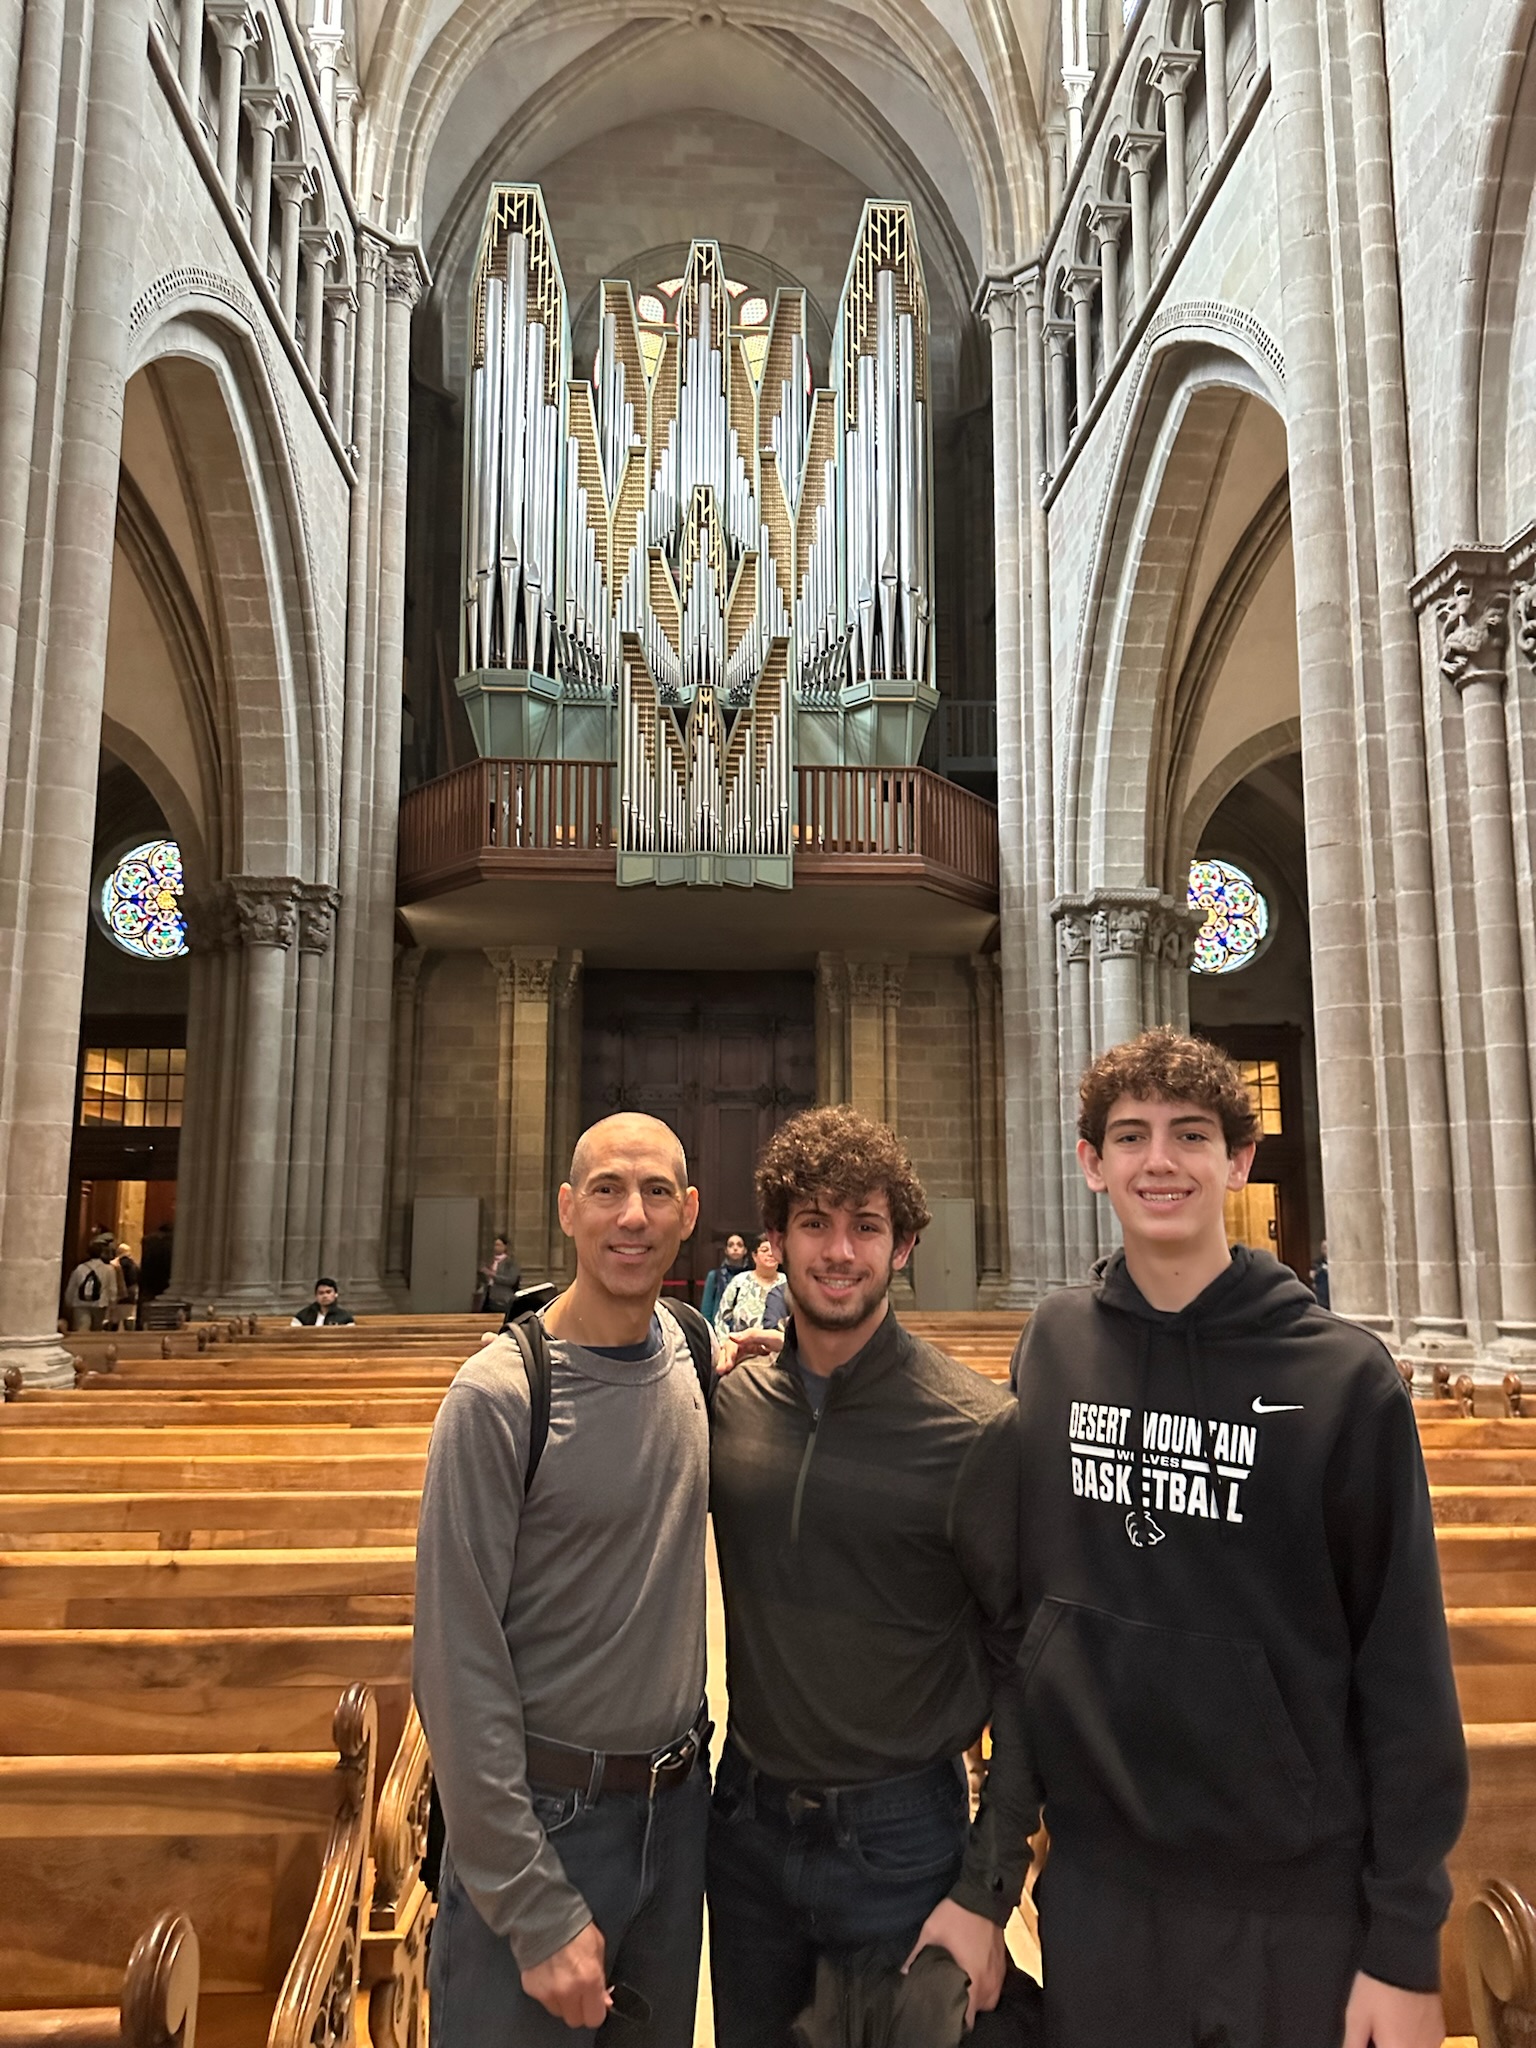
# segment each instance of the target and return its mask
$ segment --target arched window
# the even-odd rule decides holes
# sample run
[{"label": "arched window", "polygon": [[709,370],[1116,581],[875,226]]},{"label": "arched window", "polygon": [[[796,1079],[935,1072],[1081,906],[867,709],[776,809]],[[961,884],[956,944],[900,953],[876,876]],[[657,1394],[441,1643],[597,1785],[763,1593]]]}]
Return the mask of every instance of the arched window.
[{"label": "arched window", "polygon": [[1235,972],[1251,964],[1267,937],[1270,921],[1269,903],[1250,875],[1228,861],[1203,856],[1190,864],[1189,901],[1192,908],[1205,911],[1205,920],[1197,936],[1191,968],[1195,974],[1213,975]]},{"label": "arched window", "polygon": [[134,847],[117,861],[100,885],[100,912],[107,934],[120,949],[136,957],[156,961],[174,959],[187,953],[186,926],[181,907],[183,872],[179,846],[171,839],[156,839]]}]

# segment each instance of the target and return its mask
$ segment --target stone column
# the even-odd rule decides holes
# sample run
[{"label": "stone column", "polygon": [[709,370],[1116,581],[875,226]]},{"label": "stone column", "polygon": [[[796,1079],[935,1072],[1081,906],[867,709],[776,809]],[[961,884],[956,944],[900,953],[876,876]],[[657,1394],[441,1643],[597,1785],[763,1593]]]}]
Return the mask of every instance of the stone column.
[{"label": "stone column", "polygon": [[314,64],[324,118],[334,128],[335,122],[337,75],[345,36],[339,27],[322,27],[314,24],[308,29],[306,37]]},{"label": "stone column", "polygon": [[1075,333],[1073,323],[1054,318],[1044,321],[1043,334],[1048,367],[1049,393],[1049,429],[1050,465],[1053,474],[1059,471],[1069,450],[1071,437],[1068,383],[1068,360]]},{"label": "stone column", "polygon": [[1058,123],[1049,129],[1048,140],[1047,226],[1055,221],[1060,210],[1066,186],[1068,165],[1068,140],[1065,125]]},{"label": "stone column", "polygon": [[[1529,1030],[1525,998],[1511,791],[1511,764],[1505,714],[1510,593],[1506,588],[1481,584],[1465,573],[1437,608],[1443,677],[1461,696],[1472,863],[1477,902],[1477,937],[1498,1254],[1501,1338],[1528,1345],[1536,1341],[1536,1146],[1533,1141]],[[1529,593],[1522,606],[1531,616]]]},{"label": "stone column", "polygon": [[1270,25],[1268,0],[1254,0],[1255,64],[1256,74],[1261,74],[1270,62]]},{"label": "stone column", "polygon": [[1209,163],[1214,166],[1224,146],[1228,130],[1228,93],[1226,69],[1226,0],[1202,0],[1204,35],[1206,107]]},{"label": "stone column", "polygon": [[231,1181],[228,1255],[221,1297],[232,1306],[270,1307],[274,1275],[281,1270],[281,1256],[274,1230],[274,1216],[287,1164],[287,1147],[277,1118],[291,1046],[287,957],[297,935],[299,884],[289,877],[236,876],[227,883],[235,937],[242,950],[239,1056],[229,1139]]},{"label": "stone column", "polygon": [[1005,1280],[1002,1150],[1004,1081],[999,1033],[1000,963],[996,953],[970,955],[973,1037],[972,1057],[980,1293],[986,1306],[998,1300]]},{"label": "stone column", "polygon": [[1080,430],[1085,422],[1096,393],[1092,315],[1092,301],[1100,281],[1099,269],[1089,266],[1073,266],[1065,275],[1073,307],[1074,359],[1077,394],[1077,421]]},{"label": "stone column", "polygon": [[511,1145],[512,1209],[508,1221],[514,1247],[529,1284],[548,1278],[549,1217],[556,1187],[551,1177],[550,1114],[551,988],[556,955],[516,948],[513,959],[514,1006]]},{"label": "stone column", "polygon": [[329,1034],[326,1029],[331,993],[330,955],[339,895],[332,887],[309,882],[298,887],[298,973],[293,1098],[283,1269],[286,1280],[294,1286],[309,1287],[318,1272],[320,1207],[324,1166],[324,1134],[329,1074]]},{"label": "stone column", "polygon": [[214,1193],[221,1137],[227,1115],[227,1074],[224,1051],[228,948],[232,938],[226,893],[221,886],[185,893],[182,907],[187,926],[190,976],[183,1120],[178,1159],[178,1198],[171,1295],[192,1301],[209,1294],[209,1276],[221,1262],[223,1246]]},{"label": "stone column", "polygon": [[513,1054],[515,1015],[515,954],[511,948],[486,949],[486,957],[496,974],[497,1036],[497,1068],[493,1176],[493,1204],[497,1213],[493,1231],[512,1232],[513,1178],[511,1169],[513,1118]]},{"label": "stone column", "polygon": [[1386,1253],[1389,1194],[1384,1158],[1371,923],[1364,855],[1361,690],[1355,668],[1358,590],[1349,548],[1361,508],[1350,497],[1345,461],[1344,348],[1335,323],[1339,246],[1332,227],[1337,186],[1330,167],[1325,81],[1333,78],[1320,50],[1315,0],[1272,0],[1272,97],[1280,231],[1282,334],[1287,366],[1287,419],[1301,683],[1302,748],[1322,1162],[1334,1305],[1350,1316],[1390,1330],[1394,1303]]},{"label": "stone column", "polygon": [[849,959],[847,965],[849,1054],[847,1080],[847,1101],[855,1108],[876,1119],[884,1119],[886,1102],[885,965],[883,959]]},{"label": "stone column", "polygon": [[332,421],[345,444],[350,438],[350,421],[348,403],[348,377],[350,324],[356,301],[355,296],[345,283],[328,285],[326,292],[326,315],[328,326],[328,345],[326,353],[326,398]]},{"label": "stone column", "polygon": [[1144,1025],[1143,965],[1151,945],[1153,915],[1163,908],[1160,892],[1149,889],[1096,890],[1092,895],[1093,942],[1099,994],[1098,1025],[1094,1035],[1094,1053],[1134,1037]]},{"label": "stone column", "polygon": [[182,90],[195,119],[199,111],[204,15],[203,0],[180,0],[179,21],[178,77]]},{"label": "stone column", "polygon": [[302,211],[312,189],[312,174],[302,162],[289,161],[274,165],[272,174],[280,195],[281,227],[278,294],[281,316],[291,331],[296,327]]},{"label": "stone column", "polygon": [[255,19],[241,0],[226,5],[226,0],[216,0],[205,9],[214,29],[220,58],[217,148],[217,162],[220,179],[232,199],[237,192],[239,129],[244,51],[255,38]]},{"label": "stone column", "polygon": [[574,1252],[559,1226],[554,1193],[565,1175],[581,1128],[582,1007],[583,951],[575,949],[557,959],[552,978],[552,1134],[548,1173],[550,1198],[547,1212],[548,1272],[550,1277],[568,1279],[574,1275]]},{"label": "stone column", "polygon": [[[1002,927],[1005,1072],[1010,1078],[1006,1154],[1011,1305],[1022,1305],[1065,1278],[1057,945],[1049,909],[1057,890],[1054,836],[1054,732],[1049,533],[1044,494],[1047,477],[1047,410],[1042,275],[1036,267],[1025,282],[1025,349],[1024,462],[1028,495],[1027,633],[1029,646],[1028,713],[1020,743],[1019,782],[1031,792],[1030,823],[1023,836],[1028,848],[1023,941],[1017,966],[1010,919]],[[1014,1097],[1029,1101],[1022,1124],[1014,1119]],[[1029,1264],[1020,1269],[1029,1245],[1035,1247]],[[1027,1096],[1017,1077],[1028,1076]]]},{"label": "stone column", "polygon": [[895,1129],[899,1126],[900,1110],[899,1079],[899,1018],[903,989],[903,969],[901,965],[887,963],[884,974],[883,1001],[884,1121]]},{"label": "stone column", "polygon": [[338,85],[336,96],[335,140],[338,154],[349,187],[355,182],[354,151],[354,120],[356,103],[360,96],[355,88]]},{"label": "stone column", "polygon": [[245,92],[245,105],[252,127],[253,142],[249,232],[253,253],[263,276],[267,273],[269,253],[271,200],[275,134],[285,115],[280,96],[274,87],[256,87]]},{"label": "stone column", "polygon": [[[427,955],[422,949],[413,946],[399,948],[396,956],[390,1156],[391,1190],[385,1280],[403,1289],[407,1285],[406,1240],[414,1171],[417,1053],[421,1006],[421,974]],[[499,1221],[493,1221],[493,1230],[503,1227]]]},{"label": "stone column", "polygon": [[[21,574],[0,593],[0,772],[5,778],[0,816],[0,1364],[43,1383],[66,1383],[71,1367],[55,1331],[69,1159],[76,1114],[77,1057],[130,307],[133,300],[146,80],[145,17],[132,0],[95,0],[86,37],[40,0],[28,9],[17,108],[40,115],[35,134],[17,136],[17,158],[28,165],[22,215],[13,212],[0,321],[0,379],[19,412],[0,425],[8,454],[23,447],[22,475],[0,479],[0,507],[22,513]],[[42,228],[34,142],[48,156],[47,226]],[[32,545],[39,528],[28,527],[34,495],[40,521],[46,503],[51,549]],[[53,162],[56,135],[72,137],[70,148]]]},{"label": "stone column", "polygon": [[1099,201],[1090,214],[1090,225],[1098,241],[1100,261],[1100,284],[1103,355],[1106,373],[1120,347],[1119,299],[1120,295],[1119,249],[1122,231],[1129,216],[1129,208],[1124,203]]},{"label": "stone column", "polygon": [[1093,70],[1085,66],[1064,66],[1062,76],[1066,100],[1067,136],[1067,162],[1069,171],[1076,163],[1081,153],[1084,127],[1084,105],[1094,80]]},{"label": "stone column", "polygon": [[840,1104],[847,1100],[847,1030],[845,1006],[846,966],[842,956],[830,951],[817,954],[816,968],[817,1096],[820,1104]]},{"label": "stone column", "polygon": [[1151,169],[1163,147],[1163,137],[1155,131],[1128,130],[1119,145],[1119,160],[1127,172],[1130,192],[1133,282],[1136,310],[1140,310],[1150,294],[1152,278],[1152,253],[1150,189]]},{"label": "stone column", "polygon": [[1187,213],[1187,155],[1186,94],[1189,81],[1200,65],[1196,53],[1169,48],[1161,52],[1153,68],[1151,82],[1162,98],[1166,144],[1166,167],[1170,243],[1176,238]]},{"label": "stone column", "polygon": [[301,228],[300,240],[303,257],[305,294],[302,344],[304,360],[318,389],[321,381],[323,362],[323,328],[327,271],[333,253],[333,241],[329,230],[316,227]]},{"label": "stone column", "polygon": [[1091,959],[1093,924],[1086,897],[1061,897],[1051,906],[1057,929],[1059,974],[1064,987],[1059,1007],[1062,1049],[1060,1066],[1062,1153],[1059,1165],[1063,1195],[1065,1261],[1068,1281],[1081,1278],[1097,1253],[1097,1216],[1093,1197],[1082,1178],[1074,1153],[1078,1080],[1093,1056],[1091,989]]}]

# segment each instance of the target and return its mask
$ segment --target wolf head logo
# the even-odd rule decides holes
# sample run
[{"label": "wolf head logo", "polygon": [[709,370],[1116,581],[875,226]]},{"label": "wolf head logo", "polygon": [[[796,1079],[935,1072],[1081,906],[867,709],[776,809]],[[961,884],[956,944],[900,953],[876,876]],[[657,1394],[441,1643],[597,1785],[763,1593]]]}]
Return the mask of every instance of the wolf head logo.
[{"label": "wolf head logo", "polygon": [[1151,1548],[1165,1540],[1166,1533],[1156,1522],[1146,1509],[1138,1509],[1130,1512],[1125,1519],[1126,1533],[1132,1545],[1138,1548]]}]

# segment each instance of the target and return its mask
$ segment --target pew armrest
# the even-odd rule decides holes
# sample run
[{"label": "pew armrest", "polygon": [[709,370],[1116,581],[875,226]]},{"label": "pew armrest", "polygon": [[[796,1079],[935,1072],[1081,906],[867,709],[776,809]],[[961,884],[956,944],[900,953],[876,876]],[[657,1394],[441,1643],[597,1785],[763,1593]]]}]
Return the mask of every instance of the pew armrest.
[{"label": "pew armrest", "polygon": [[369,1687],[355,1683],[343,1694],[334,1720],[339,1782],[338,1803],[313,1906],[279,1996],[268,2036],[267,2048],[355,2048],[362,1934],[368,1919],[371,1868],[368,1851],[377,1747],[377,1704]]},{"label": "pew armrest", "polygon": [[1496,1880],[1481,1887],[1466,1910],[1463,1939],[1469,1997],[1478,2048],[1519,2048],[1536,2038],[1536,1912],[1515,1887]]},{"label": "pew armrest", "polygon": [[374,1887],[368,1930],[363,1943],[362,1987],[369,1992],[368,2023],[373,2048],[419,2048],[423,2037],[426,1935],[436,1907],[421,1878],[432,1778],[425,1732],[413,1703],[381,1794],[374,1826]]},{"label": "pew armrest", "polygon": [[200,1976],[199,1948],[195,1931],[184,1914],[164,1913],[136,1944],[125,1972],[119,2007],[39,2009],[0,2013],[0,2048],[194,2048]]}]

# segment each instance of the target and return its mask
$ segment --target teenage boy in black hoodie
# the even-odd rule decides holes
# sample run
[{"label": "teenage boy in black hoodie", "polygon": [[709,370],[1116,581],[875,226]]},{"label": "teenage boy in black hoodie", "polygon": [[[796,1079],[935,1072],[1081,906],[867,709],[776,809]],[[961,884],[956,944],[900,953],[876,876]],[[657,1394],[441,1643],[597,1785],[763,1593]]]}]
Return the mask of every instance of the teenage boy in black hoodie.
[{"label": "teenage boy in black hoodie", "polygon": [[995,1713],[990,1797],[1000,1830],[1046,1820],[1052,1847],[1037,1890],[1050,2048],[1442,2048],[1437,1936],[1451,1897],[1443,1863],[1464,1818],[1466,1770],[1423,1466],[1409,1397],[1379,1340],[1327,1311],[1270,1255],[1227,1245],[1223,1197],[1246,1184],[1258,1130],[1239,1073],[1215,1047],[1159,1029],[1106,1053],[1082,1079],[1079,1157],[1089,1187],[1108,1196],[1125,1240],[1085,1286],[1059,1291],[1036,1310],[1014,1363],[1022,1429],[1021,1568],[1034,1615],[1013,1678]]}]

